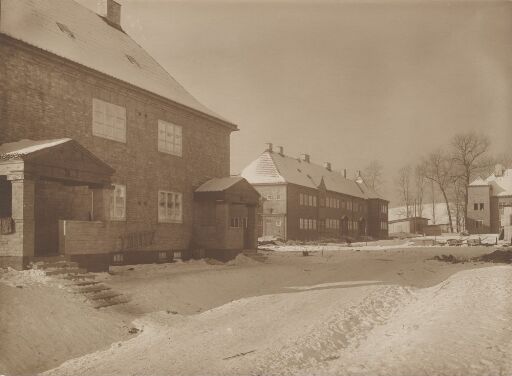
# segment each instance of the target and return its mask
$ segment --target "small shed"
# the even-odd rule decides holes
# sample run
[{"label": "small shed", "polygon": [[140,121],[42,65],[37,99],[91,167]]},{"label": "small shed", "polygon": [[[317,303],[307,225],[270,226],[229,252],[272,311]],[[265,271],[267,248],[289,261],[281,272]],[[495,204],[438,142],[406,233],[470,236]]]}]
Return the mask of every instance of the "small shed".
[{"label": "small shed", "polygon": [[192,248],[204,250],[204,256],[220,259],[224,261],[234,257],[243,250],[253,249],[257,248],[256,223],[256,209],[259,203],[260,195],[253,186],[240,176],[215,178],[203,183],[194,193],[194,230]]},{"label": "small shed", "polygon": [[443,233],[441,225],[435,224],[433,225],[427,225],[423,227],[423,232],[425,236],[439,236]]},{"label": "small shed", "polygon": [[396,233],[417,234],[423,233],[423,229],[428,223],[428,219],[421,217],[409,217],[407,218],[393,220],[388,222],[389,226],[388,226],[390,234]]}]

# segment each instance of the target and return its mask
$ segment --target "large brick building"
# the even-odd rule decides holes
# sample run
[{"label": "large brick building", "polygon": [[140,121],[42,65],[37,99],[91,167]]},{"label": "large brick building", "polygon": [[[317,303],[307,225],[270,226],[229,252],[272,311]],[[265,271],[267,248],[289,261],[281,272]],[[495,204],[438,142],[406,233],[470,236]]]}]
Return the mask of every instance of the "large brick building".
[{"label": "large brick building", "polygon": [[[90,266],[163,260],[195,247],[212,248],[204,241],[204,233],[233,234],[238,236],[218,236],[213,251],[233,251],[256,245],[249,227],[254,228],[255,208],[258,201],[253,188],[229,177],[230,163],[230,133],[237,130],[236,125],[220,117],[202,105],[177,82],[142,48],[124,32],[121,26],[121,6],[113,0],[100,1],[99,15],[71,0],[0,0],[0,264],[21,267],[35,257],[63,254]],[[224,179],[211,194],[194,193],[202,184],[209,184],[209,179]],[[229,195],[229,200],[218,199],[216,193],[244,190],[246,194]],[[243,217],[233,224],[231,216]],[[202,244],[194,244],[194,238],[203,239]]]},{"label": "large brick building", "polygon": [[487,233],[500,233],[505,223],[504,212],[504,208],[512,205],[512,169],[505,169],[502,165],[497,165],[493,174],[484,179],[478,178],[469,185],[468,192],[468,218],[466,228],[469,232],[474,234]]},{"label": "large brick building", "polygon": [[330,162],[322,166],[311,162],[310,156],[305,154],[298,158],[285,155],[282,146],[276,152],[269,143],[266,151],[244,169],[241,175],[255,187],[262,197],[259,215],[258,236],[269,236],[289,240],[346,239],[356,239],[369,236],[373,238],[386,238],[388,234],[388,201],[369,188],[359,174],[355,180],[346,178],[346,171],[342,173],[332,170]]}]

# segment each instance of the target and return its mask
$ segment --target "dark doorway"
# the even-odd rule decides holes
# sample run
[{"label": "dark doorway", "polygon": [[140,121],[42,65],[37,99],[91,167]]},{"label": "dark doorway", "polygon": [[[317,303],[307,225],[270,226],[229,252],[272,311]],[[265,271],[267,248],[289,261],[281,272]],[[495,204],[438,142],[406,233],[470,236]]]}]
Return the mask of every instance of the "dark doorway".
[{"label": "dark doorway", "polygon": [[0,218],[8,218],[12,217],[12,186],[11,182],[4,177],[0,177]]},{"label": "dark doorway", "polygon": [[362,219],[360,219],[359,222],[358,227],[360,237],[361,236],[365,236],[366,234],[366,222],[364,218]]},{"label": "dark doorway", "polygon": [[35,255],[40,257],[58,255],[59,243],[58,214],[57,209],[54,204],[57,191],[55,186],[44,181],[38,181],[35,185],[34,212],[35,221],[34,238],[35,242],[34,247]]}]

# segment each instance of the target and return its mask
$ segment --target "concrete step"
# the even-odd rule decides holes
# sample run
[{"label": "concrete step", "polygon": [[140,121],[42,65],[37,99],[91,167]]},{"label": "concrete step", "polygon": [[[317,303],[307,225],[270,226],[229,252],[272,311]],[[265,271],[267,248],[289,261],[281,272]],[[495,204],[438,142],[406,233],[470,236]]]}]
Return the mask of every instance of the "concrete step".
[{"label": "concrete step", "polygon": [[96,293],[90,295],[86,295],[89,300],[97,301],[95,300],[109,300],[121,296],[122,294],[112,291],[106,291],[102,292]]},{"label": "concrete step", "polygon": [[63,279],[74,281],[90,281],[96,278],[96,276],[91,274],[83,273],[81,274],[70,274],[56,275],[59,277]]},{"label": "concrete step", "polygon": [[109,307],[122,304],[128,303],[129,301],[128,299],[122,296],[107,300],[99,300],[94,302],[93,307],[97,309]]},{"label": "concrete step", "polygon": [[110,290],[110,287],[99,283],[97,284],[89,285],[81,287],[76,288],[75,291],[77,293],[88,294],[92,294],[104,291]]},{"label": "concrete step", "polygon": [[71,285],[79,287],[86,286],[91,286],[95,285],[100,284],[100,282],[92,280],[77,280]]}]

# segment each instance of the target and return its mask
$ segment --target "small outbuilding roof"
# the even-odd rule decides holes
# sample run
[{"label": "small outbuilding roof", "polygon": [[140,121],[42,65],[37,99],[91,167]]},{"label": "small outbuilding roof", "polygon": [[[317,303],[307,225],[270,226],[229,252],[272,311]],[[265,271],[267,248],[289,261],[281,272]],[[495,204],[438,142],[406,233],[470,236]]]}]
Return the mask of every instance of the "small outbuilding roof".
[{"label": "small outbuilding roof", "polygon": [[8,143],[0,145],[0,156],[6,159],[21,158],[35,152],[62,144],[72,140],[69,138],[61,138],[63,139],[41,140],[32,140],[24,139],[16,142]]},{"label": "small outbuilding roof", "polygon": [[18,173],[22,171],[26,174],[35,176],[44,179],[63,181],[71,185],[108,186],[115,171],[107,164],[101,160],[75,140],[68,138],[41,140],[31,140],[25,139],[15,142],[0,145],[0,167],[6,175]]},{"label": "small outbuilding roof", "polygon": [[206,182],[196,189],[196,192],[222,192],[228,189],[239,182],[245,180],[243,177],[237,176],[230,177],[216,178],[210,180]]}]

